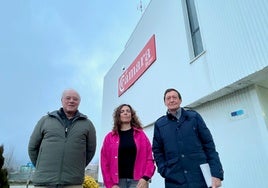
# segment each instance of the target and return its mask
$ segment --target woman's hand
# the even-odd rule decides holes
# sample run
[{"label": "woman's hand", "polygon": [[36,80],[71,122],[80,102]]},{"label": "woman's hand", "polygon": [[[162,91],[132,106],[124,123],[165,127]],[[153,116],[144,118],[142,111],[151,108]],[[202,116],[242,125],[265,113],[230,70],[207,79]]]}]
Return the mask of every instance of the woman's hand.
[{"label": "woman's hand", "polygon": [[112,188],[119,188],[119,186],[117,185],[113,185]]},{"label": "woman's hand", "polygon": [[136,187],[139,188],[148,188],[148,182],[142,178],[138,181],[138,183]]}]

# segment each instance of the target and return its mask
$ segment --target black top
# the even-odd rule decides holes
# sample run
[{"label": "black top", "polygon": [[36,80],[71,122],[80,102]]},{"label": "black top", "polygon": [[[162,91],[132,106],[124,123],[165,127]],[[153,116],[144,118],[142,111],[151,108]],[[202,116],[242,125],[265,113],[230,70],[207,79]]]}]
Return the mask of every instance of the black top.
[{"label": "black top", "polygon": [[134,132],[133,128],[132,128],[129,130],[123,131],[119,130],[120,143],[119,144],[119,155],[118,159],[119,169],[119,178],[126,178],[133,179],[134,166],[136,157],[136,147],[133,134]]}]

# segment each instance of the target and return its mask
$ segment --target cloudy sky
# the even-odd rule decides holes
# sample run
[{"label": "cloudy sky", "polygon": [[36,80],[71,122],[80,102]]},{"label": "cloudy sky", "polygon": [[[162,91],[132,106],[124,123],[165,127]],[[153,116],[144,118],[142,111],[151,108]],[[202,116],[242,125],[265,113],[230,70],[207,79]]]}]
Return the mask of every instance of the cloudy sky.
[{"label": "cloudy sky", "polygon": [[[1,101],[0,126],[0,144],[4,145],[6,158],[10,158],[14,164],[20,165],[29,162],[27,147],[30,135],[38,120],[49,111],[61,108],[60,98],[63,90],[67,88],[73,88],[79,91],[82,98],[79,110],[83,113],[87,114],[96,126],[97,132],[101,122],[102,88],[104,76],[122,52],[127,41],[142,15],[142,11],[138,9],[141,0],[94,0],[14,0],[0,0],[0,78],[1,86],[0,97]],[[143,11],[150,1],[142,0]]]}]

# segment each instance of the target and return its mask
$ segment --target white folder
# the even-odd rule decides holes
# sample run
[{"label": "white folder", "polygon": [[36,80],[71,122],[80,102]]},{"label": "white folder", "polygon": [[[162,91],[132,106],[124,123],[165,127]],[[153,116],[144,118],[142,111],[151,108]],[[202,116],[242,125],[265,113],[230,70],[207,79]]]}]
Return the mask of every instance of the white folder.
[{"label": "white folder", "polygon": [[201,164],[200,167],[204,177],[206,183],[208,188],[211,187],[212,187],[212,178],[209,164],[207,163],[203,164]]}]

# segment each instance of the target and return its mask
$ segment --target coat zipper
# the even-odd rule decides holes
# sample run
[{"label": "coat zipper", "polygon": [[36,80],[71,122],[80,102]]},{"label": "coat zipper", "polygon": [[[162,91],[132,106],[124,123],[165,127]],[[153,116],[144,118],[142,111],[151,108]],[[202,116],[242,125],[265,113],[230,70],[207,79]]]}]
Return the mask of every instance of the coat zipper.
[{"label": "coat zipper", "polygon": [[67,137],[68,129],[66,126],[65,131],[65,139]]}]

